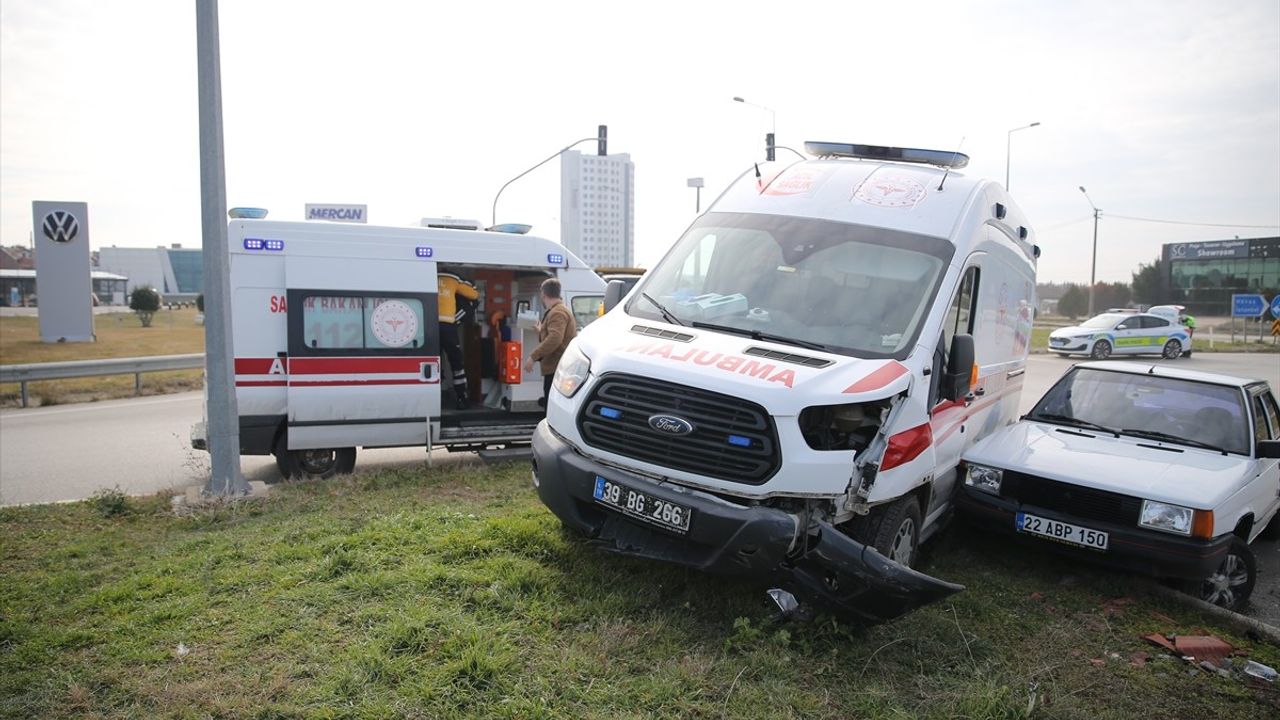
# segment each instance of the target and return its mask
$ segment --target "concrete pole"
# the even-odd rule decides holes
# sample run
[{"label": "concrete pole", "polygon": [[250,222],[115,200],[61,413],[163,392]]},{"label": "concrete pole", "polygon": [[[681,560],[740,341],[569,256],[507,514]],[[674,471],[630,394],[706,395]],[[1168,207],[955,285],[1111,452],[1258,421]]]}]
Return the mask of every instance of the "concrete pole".
[{"label": "concrete pole", "polygon": [[201,204],[205,308],[207,417],[206,430],[211,462],[211,473],[204,489],[206,495],[246,495],[251,490],[240,472],[238,412],[235,394],[233,350],[231,346],[232,320],[229,305],[229,254],[227,244],[226,196],[220,87],[220,62],[217,0],[196,0],[199,130],[201,177]]},{"label": "concrete pole", "polygon": [[1098,225],[1100,211],[1095,208],[1094,213],[1093,245],[1092,249],[1091,278],[1089,290],[1088,311],[1089,317],[1094,317],[1095,311],[1096,261]]}]

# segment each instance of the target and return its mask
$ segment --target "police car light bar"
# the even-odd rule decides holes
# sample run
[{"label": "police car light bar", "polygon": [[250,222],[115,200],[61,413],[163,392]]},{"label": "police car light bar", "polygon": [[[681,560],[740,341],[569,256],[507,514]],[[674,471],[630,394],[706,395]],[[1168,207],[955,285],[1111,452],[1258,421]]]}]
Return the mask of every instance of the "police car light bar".
[{"label": "police car light bar", "polygon": [[262,219],[267,216],[268,210],[264,208],[240,207],[236,207],[228,210],[229,217],[233,219]]},{"label": "police car light bar", "polygon": [[817,157],[837,157],[876,160],[883,160],[932,165],[940,167],[957,169],[967,167],[969,156],[958,152],[911,148],[904,148],[846,143],[808,141],[804,143],[806,152]]}]

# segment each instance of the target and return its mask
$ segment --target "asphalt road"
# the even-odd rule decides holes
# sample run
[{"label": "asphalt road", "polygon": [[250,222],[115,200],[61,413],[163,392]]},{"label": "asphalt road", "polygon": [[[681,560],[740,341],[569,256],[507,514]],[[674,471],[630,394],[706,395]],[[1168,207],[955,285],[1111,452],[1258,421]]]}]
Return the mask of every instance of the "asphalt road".
[{"label": "asphalt road", "polygon": [[[200,393],[184,394],[0,412],[0,505],[43,503],[83,499],[101,488],[117,487],[128,494],[144,495],[201,483],[207,472],[208,455],[190,449],[189,429],[201,416]],[[1265,379],[1280,389],[1280,354],[1201,354],[1171,362],[1180,367]],[[1254,545],[1260,568],[1260,584],[1254,595],[1254,614],[1273,624],[1280,624],[1280,542],[1259,542]],[[1024,413],[1076,361],[1047,355],[1031,355],[1021,400]],[[360,451],[358,469],[426,464],[426,453],[420,449]],[[242,468],[249,480],[273,480],[278,477],[272,457],[243,457]]]}]

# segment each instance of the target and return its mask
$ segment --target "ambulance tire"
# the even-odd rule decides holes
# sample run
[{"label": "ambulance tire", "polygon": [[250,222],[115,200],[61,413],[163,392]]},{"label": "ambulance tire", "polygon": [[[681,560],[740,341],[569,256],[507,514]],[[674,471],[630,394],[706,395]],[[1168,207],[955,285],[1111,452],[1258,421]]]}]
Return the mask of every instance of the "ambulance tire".
[{"label": "ambulance tire", "polygon": [[357,448],[345,448],[321,450],[287,450],[286,435],[281,434],[274,453],[278,470],[284,479],[328,479],[340,474],[350,474],[354,469]]},{"label": "ambulance tire", "polygon": [[851,535],[857,540],[876,549],[880,554],[909,567],[917,560],[919,552],[919,542],[922,520],[920,505],[915,496],[906,496],[888,504],[873,508],[869,514],[851,521]]}]

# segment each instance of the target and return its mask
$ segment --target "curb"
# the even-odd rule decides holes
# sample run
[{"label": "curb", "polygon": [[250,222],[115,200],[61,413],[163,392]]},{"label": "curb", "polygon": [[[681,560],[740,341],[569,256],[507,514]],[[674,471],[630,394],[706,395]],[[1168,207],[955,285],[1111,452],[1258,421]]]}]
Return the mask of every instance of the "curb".
[{"label": "curb", "polygon": [[1230,624],[1243,632],[1250,632],[1262,636],[1274,644],[1280,645],[1280,628],[1270,624],[1206,602],[1166,586],[1156,583],[1151,583],[1150,587],[1157,594],[1176,601]]}]

